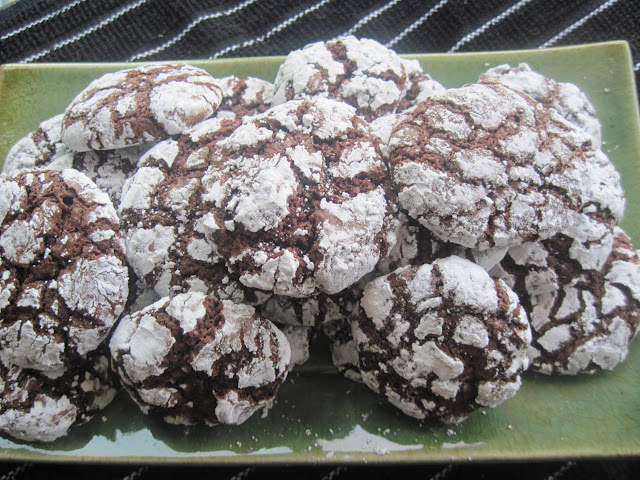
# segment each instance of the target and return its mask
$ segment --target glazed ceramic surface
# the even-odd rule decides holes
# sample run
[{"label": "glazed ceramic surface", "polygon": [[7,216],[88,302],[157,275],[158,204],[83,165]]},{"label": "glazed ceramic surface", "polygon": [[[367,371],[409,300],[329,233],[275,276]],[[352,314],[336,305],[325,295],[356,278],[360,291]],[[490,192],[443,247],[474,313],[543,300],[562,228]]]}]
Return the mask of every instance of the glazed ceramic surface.
[{"label": "glazed ceramic surface", "polygon": [[[284,463],[394,463],[606,457],[640,455],[640,342],[636,340],[626,361],[613,371],[584,376],[551,378],[533,373],[525,373],[520,393],[495,409],[481,409],[458,426],[436,426],[410,419],[362,385],[342,378],[332,368],[325,344],[314,345],[311,361],[293,372],[281,390],[273,407],[239,426],[184,429],[144,416],[122,391],[112,405],[86,425],[76,428],[69,436],[47,445],[19,443],[0,437],[0,460],[131,463],[263,464]],[[553,49],[482,53],[412,55],[433,78],[450,88],[476,81],[480,73],[498,64],[527,62],[535,70],[559,81],[576,83],[587,95],[597,110],[603,129],[603,149],[620,171],[627,198],[627,209],[622,225],[638,248],[640,244],[640,133],[638,106],[629,49],[624,41]],[[107,72],[128,68],[132,64],[33,64],[0,66],[0,159],[4,159],[9,148],[42,121],[62,112],[75,95],[94,79]],[[273,81],[283,57],[187,61],[219,77],[230,75],[259,77]]]}]

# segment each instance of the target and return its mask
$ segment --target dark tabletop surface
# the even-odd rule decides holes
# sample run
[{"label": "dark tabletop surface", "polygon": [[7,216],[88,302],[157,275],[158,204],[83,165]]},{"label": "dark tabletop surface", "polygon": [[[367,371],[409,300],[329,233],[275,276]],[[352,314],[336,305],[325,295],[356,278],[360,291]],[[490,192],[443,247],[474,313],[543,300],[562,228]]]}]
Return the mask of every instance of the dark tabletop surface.
[{"label": "dark tabletop surface", "polygon": [[[430,53],[539,48],[612,40],[626,40],[631,47],[636,83],[640,83],[640,1],[633,0],[306,0],[20,0],[0,9],[0,63],[119,61],[216,58],[250,56],[281,55],[312,42],[348,34],[375,39],[401,53]],[[304,477],[309,479],[378,478],[419,478],[425,480],[514,477],[521,479],[640,479],[640,458],[619,459],[566,460],[531,463],[470,463],[382,466],[353,465],[349,466],[242,467],[190,467],[139,465],[34,464],[0,463],[0,480],[52,478],[128,479],[172,479],[186,474],[192,478],[257,479],[268,475],[283,479]]]}]

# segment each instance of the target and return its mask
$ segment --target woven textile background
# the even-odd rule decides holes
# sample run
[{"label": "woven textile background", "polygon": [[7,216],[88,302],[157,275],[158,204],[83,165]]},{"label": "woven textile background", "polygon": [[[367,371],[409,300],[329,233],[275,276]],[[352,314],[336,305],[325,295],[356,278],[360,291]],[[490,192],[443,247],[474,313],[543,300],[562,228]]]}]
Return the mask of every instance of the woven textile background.
[{"label": "woven textile background", "polygon": [[[281,55],[314,41],[330,39],[345,34],[373,38],[401,53],[453,52],[537,48],[610,40],[626,40],[631,45],[636,81],[640,85],[640,0],[246,0],[20,0],[0,9],[0,63],[19,62],[67,62],[156,60]],[[311,478],[334,480],[345,478],[387,478],[392,477],[434,479],[517,477],[521,479],[558,479],[640,478],[640,462],[637,458],[612,461],[569,461],[532,464],[483,465],[428,465],[417,470],[406,467],[298,467],[290,469],[225,467],[215,472],[216,478],[251,479],[277,474],[279,478]],[[99,468],[87,466],[0,464],[0,480],[48,478],[137,479],[173,478],[184,473],[182,469],[139,466],[128,466]],[[211,478],[211,469],[191,469],[192,478]]]},{"label": "woven textile background", "polygon": [[631,44],[636,75],[640,75],[640,2],[632,0],[357,0],[21,0],[0,10],[0,62],[122,61],[209,58],[285,54],[310,42],[329,39],[348,33],[377,40],[401,53],[421,53],[533,48],[619,39],[626,40]]}]

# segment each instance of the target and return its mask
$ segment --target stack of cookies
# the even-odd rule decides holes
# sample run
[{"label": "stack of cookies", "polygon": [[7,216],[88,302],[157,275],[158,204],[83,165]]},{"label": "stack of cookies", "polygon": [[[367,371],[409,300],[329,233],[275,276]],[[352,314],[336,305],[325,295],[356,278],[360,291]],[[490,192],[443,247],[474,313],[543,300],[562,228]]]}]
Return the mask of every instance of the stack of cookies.
[{"label": "stack of cookies", "polygon": [[419,66],[372,40],[347,37],[312,44],[287,56],[273,84],[256,78],[216,77],[186,64],[145,65],[102,76],[81,92],[61,115],[48,120],[13,147],[5,161],[0,200],[0,431],[26,441],[53,441],[109,403],[119,384],[143,411],[180,425],[239,424],[272,402],[292,367],[309,359],[309,342],[318,331],[327,336],[336,369],[352,380],[363,382],[411,417],[457,424],[479,407],[494,407],[516,394],[527,368],[549,374],[577,374],[612,368],[625,359],[630,342],[640,327],[640,263],[629,239],[619,227],[625,200],[617,171],[601,150],[600,124],[588,99],[574,86],[545,78],[524,65],[495,67],[464,88],[445,89]]}]

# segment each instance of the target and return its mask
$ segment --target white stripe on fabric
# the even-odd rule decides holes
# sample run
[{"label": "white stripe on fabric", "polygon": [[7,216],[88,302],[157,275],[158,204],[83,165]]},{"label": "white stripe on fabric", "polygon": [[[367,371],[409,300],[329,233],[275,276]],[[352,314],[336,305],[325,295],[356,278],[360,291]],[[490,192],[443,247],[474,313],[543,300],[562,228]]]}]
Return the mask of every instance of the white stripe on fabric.
[{"label": "white stripe on fabric", "polygon": [[392,1],[377,9],[372,12],[361,19],[348,30],[342,36],[352,35],[363,26],[379,16],[386,11],[403,0],[392,0]]},{"label": "white stripe on fabric", "polygon": [[76,0],[71,3],[63,7],[25,25],[9,32],[4,35],[0,37],[0,41],[3,41],[30,29],[47,21],[61,14],[65,13],[77,5],[85,2],[88,0]]},{"label": "white stripe on fabric", "polygon": [[448,2],[448,0],[442,0],[433,7],[417,20],[404,30],[398,35],[385,44],[386,47],[390,48],[405,37],[416,29],[430,17],[434,14]]},{"label": "white stripe on fabric", "polygon": [[200,23],[213,19],[231,15],[249,6],[259,0],[246,0],[236,6],[224,11],[220,11],[203,15],[194,20],[183,30],[177,35],[170,40],[154,48],[137,54],[130,58],[129,61],[136,61],[155,54],[165,50],[173,45],[183,38]]},{"label": "white stripe on fabric", "polygon": [[611,6],[615,4],[619,0],[609,0],[597,8],[574,23],[538,47],[541,48],[546,48],[553,45],[559,40],[566,36],[583,25],[593,17],[599,14]]},{"label": "white stripe on fabric", "polygon": [[214,59],[226,54],[237,49],[254,45],[257,43],[261,43],[275,34],[283,30],[304,16],[320,8],[333,0],[322,0],[316,4],[300,12],[274,27],[265,34],[250,40],[249,40],[229,46],[215,53],[208,58]]},{"label": "white stripe on fabric", "polygon": [[75,35],[55,44],[51,47],[34,54],[20,60],[18,61],[28,63],[46,56],[50,54],[91,34],[110,23],[116,20],[130,11],[140,6],[149,0],[138,0],[138,1],[120,9],[116,12],[93,26]]},{"label": "white stripe on fabric", "polygon": [[635,71],[639,71],[640,69],[640,61],[634,65],[633,70]]},{"label": "white stripe on fabric", "polygon": [[456,52],[460,47],[474,39],[495,25],[527,4],[531,2],[531,0],[521,0],[491,19],[475,30],[461,38],[454,46],[449,49],[448,53]]}]

